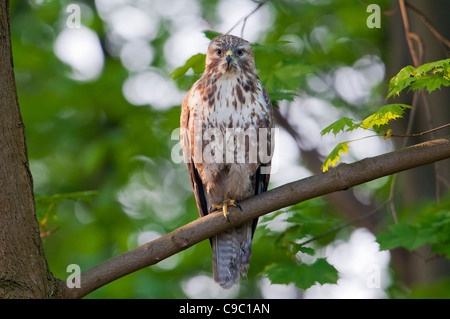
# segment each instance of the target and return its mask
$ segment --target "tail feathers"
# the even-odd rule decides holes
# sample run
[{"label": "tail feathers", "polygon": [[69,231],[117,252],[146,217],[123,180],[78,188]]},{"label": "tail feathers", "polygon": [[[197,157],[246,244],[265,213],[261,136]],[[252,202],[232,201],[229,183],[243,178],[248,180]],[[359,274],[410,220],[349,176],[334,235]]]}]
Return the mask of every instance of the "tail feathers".
[{"label": "tail feathers", "polygon": [[229,289],[237,283],[241,274],[246,277],[251,256],[252,230],[252,223],[247,223],[229,230],[213,237],[211,240],[213,255],[213,275],[214,279],[222,288]]}]

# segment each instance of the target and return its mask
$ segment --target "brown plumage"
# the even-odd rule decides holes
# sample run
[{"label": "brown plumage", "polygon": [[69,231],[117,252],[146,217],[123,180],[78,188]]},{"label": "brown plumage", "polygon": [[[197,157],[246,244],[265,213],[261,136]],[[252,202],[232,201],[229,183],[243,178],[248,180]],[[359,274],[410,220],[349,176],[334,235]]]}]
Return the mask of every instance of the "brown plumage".
[{"label": "brown plumage", "polygon": [[[221,207],[226,215],[226,207],[267,190],[270,174],[270,161],[273,145],[272,141],[273,113],[270,99],[256,72],[252,46],[246,41],[236,36],[224,35],[213,39],[208,47],[205,72],[189,91],[183,101],[181,115],[181,142],[200,216],[208,215],[214,208]],[[236,284],[240,274],[246,276],[251,254],[251,242],[257,223],[256,219],[251,222],[233,228],[210,239],[213,253],[213,268],[214,280],[224,288],[229,288]]]}]

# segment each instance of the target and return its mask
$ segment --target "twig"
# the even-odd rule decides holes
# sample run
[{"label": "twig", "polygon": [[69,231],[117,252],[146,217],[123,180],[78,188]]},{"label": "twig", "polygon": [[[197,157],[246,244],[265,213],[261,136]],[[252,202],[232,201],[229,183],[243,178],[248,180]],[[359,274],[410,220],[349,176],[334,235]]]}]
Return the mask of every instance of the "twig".
[{"label": "twig", "polygon": [[[412,33],[413,32],[410,32],[409,24],[404,0],[399,0],[399,4],[403,21],[405,31],[406,39],[413,62],[414,66],[417,67],[420,65],[420,61],[414,49],[413,44],[411,40],[413,38]],[[417,37],[414,38],[417,40]]]},{"label": "twig", "polygon": [[445,257],[445,255],[440,254],[436,254],[426,257],[424,256],[416,250],[412,250],[411,253],[417,257],[421,259],[426,263],[436,259]]},{"label": "twig", "polygon": [[338,191],[346,190],[352,187],[375,179],[445,159],[450,158],[450,137],[427,142],[371,158],[367,158],[352,164],[342,164],[326,173],[319,174],[281,186],[241,202],[242,212],[238,209],[231,208],[229,211],[230,223],[220,214],[209,214],[157,239],[106,261],[81,273],[81,288],[68,288],[63,282],[60,287],[63,298],[80,298],[101,287],[121,277],[148,266],[155,264],[212,236],[271,212],[314,198]]},{"label": "twig", "polygon": [[450,123],[448,123],[446,124],[429,130],[424,132],[412,134],[391,134],[391,137],[418,137],[435,132],[436,131],[443,129],[447,127],[450,127]]},{"label": "twig", "polygon": [[413,39],[417,42],[419,51],[418,58],[418,65],[420,65],[423,63],[424,51],[424,46],[422,41],[420,37],[416,33],[410,32],[409,31],[408,36]]},{"label": "twig", "polygon": [[407,7],[417,14],[418,16],[432,33],[441,43],[450,48],[450,41],[440,34],[430,21],[425,16],[422,12],[415,7],[408,3],[406,3],[406,7]]},{"label": "twig", "polygon": [[47,231],[40,233],[40,237],[43,238],[50,236],[50,235],[59,229],[59,228],[57,225],[56,227],[49,231]]},{"label": "twig", "polygon": [[255,9],[243,18],[241,19],[231,27],[232,28],[225,33],[228,34],[242,22],[243,22],[243,25],[241,31],[241,38],[243,38],[243,33],[247,19],[257,11],[263,6],[271,0],[265,0],[258,4],[258,5]]},{"label": "twig", "polygon": [[318,240],[343,229],[356,223],[360,221],[371,217],[374,215],[385,206],[388,202],[387,200],[386,202],[382,204],[378,207],[371,211],[357,218],[355,218],[344,223],[322,234],[309,239],[299,244],[301,246],[303,246],[312,242]]},{"label": "twig", "polygon": [[398,174],[394,174],[393,177],[390,187],[390,192],[388,201],[390,206],[391,213],[394,223],[397,224],[398,222],[398,216],[395,208],[394,201],[394,193],[395,187],[397,182]]}]

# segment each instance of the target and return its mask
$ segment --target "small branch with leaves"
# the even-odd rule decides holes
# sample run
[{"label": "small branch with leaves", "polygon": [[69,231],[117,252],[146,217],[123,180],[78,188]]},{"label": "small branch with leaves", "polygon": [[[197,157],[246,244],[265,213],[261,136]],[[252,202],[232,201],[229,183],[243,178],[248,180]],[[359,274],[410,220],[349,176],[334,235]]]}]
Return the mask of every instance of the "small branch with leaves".
[{"label": "small branch with leaves", "polygon": [[[387,99],[398,95],[409,86],[409,90],[421,91],[426,89],[428,94],[444,86],[450,86],[450,59],[446,59],[421,65],[416,68],[412,66],[407,66],[401,69],[399,73],[390,80]],[[335,135],[341,132],[350,132],[359,129],[374,131],[377,134],[364,137],[363,139],[376,136],[382,136],[386,139],[393,137],[417,137],[432,133],[450,126],[450,123],[419,133],[413,134],[393,134],[391,129],[387,129],[387,126],[391,121],[402,117],[406,109],[410,109],[411,106],[403,104],[387,104],[359,123],[352,118],[344,117],[334,122],[321,131],[321,136],[331,132]],[[340,159],[340,155],[348,152],[349,148],[348,144],[357,140],[352,140],[339,143],[332,151],[326,159],[322,167],[323,171],[327,171],[331,167],[335,166]]]}]

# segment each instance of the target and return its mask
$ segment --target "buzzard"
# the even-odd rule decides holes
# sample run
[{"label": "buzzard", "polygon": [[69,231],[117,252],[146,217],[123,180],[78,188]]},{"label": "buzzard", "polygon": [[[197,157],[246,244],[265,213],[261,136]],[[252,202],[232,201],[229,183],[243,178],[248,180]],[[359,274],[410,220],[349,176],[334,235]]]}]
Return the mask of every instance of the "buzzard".
[{"label": "buzzard", "polygon": [[[266,191],[269,183],[271,158],[273,151],[272,135],[273,113],[270,97],[260,81],[256,71],[252,47],[246,40],[232,35],[221,35],[212,40],[207,50],[205,71],[201,78],[194,84],[185,97],[182,103],[180,126],[181,130],[181,142],[200,216],[204,216],[216,210],[220,210],[228,220],[227,206],[239,206],[238,202]],[[213,256],[213,278],[222,288],[229,288],[236,284],[241,274],[246,277],[251,255],[251,243],[257,223],[256,219],[210,238]]]}]

